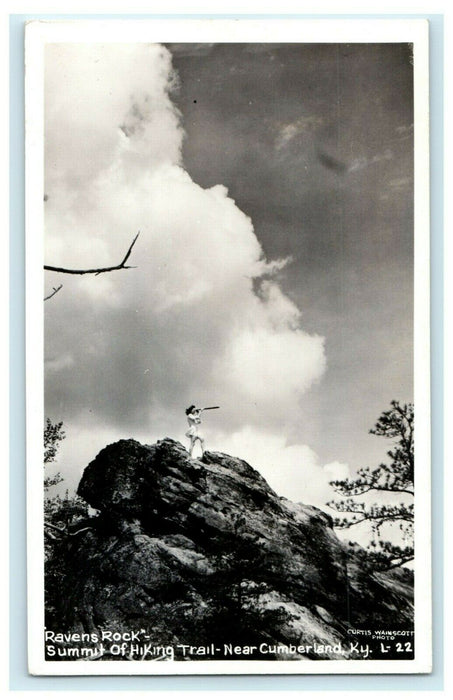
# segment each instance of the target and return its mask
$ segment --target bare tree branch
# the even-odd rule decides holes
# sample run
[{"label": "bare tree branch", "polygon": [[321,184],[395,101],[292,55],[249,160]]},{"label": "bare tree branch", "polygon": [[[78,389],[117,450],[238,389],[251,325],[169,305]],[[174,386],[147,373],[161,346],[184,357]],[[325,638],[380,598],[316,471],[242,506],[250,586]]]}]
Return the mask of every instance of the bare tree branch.
[{"label": "bare tree branch", "polygon": [[44,265],[44,269],[50,271],[66,274],[84,275],[85,274],[93,274],[97,275],[103,273],[124,269],[130,269],[136,267],[125,264],[130,256],[133,247],[139,235],[140,231],[139,231],[133,240],[125,256],[120,264],[103,268],[85,269],[73,269]]},{"label": "bare tree branch", "polygon": [[86,526],[74,532],[68,532],[65,528],[61,528],[47,522],[44,522],[44,526],[50,529],[59,533],[59,534],[71,537],[75,536],[85,531],[89,530],[94,529],[93,526]]},{"label": "bare tree branch", "polygon": [[44,298],[44,301],[48,300],[54,296],[63,286],[61,283],[59,287],[53,287],[53,292]]},{"label": "bare tree branch", "polygon": [[405,558],[401,558],[400,560],[395,562],[387,567],[386,567],[385,571],[388,571],[392,569],[397,568],[409,562],[414,560],[414,556],[412,556]]},{"label": "bare tree branch", "polygon": [[66,534],[66,530],[63,528],[61,528],[47,522],[44,522],[44,526],[49,528],[61,534]]}]

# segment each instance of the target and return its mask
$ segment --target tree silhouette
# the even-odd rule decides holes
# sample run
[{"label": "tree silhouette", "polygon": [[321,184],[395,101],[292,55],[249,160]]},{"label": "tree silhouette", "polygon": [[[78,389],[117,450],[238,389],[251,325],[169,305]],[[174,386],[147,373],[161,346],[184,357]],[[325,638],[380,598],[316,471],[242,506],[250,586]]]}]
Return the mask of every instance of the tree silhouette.
[{"label": "tree silhouette", "polygon": [[[393,441],[393,447],[386,453],[391,460],[389,464],[381,463],[375,470],[367,467],[358,470],[357,478],[330,482],[335,491],[346,499],[326,504],[347,516],[334,519],[334,525],[339,529],[345,529],[368,521],[372,526],[374,535],[368,550],[368,559],[373,568],[385,570],[399,566],[412,560],[414,555],[413,534],[414,509],[413,505],[414,485],[414,411],[413,404],[401,404],[397,401],[392,401],[390,409],[382,413],[370,433]],[[359,502],[355,499],[365,494],[378,493],[405,494],[409,496],[409,502],[401,502],[397,504],[370,505],[365,502]],[[386,524],[397,524],[404,541],[403,547],[381,538],[381,528]]]},{"label": "tree silhouette", "polygon": [[[55,461],[60,442],[66,437],[63,428],[63,422],[53,423],[47,417],[44,429],[44,466]],[[44,487],[46,491],[52,486],[56,485],[63,480],[59,472],[58,472],[52,476],[44,476]]]},{"label": "tree silhouette", "polygon": [[[70,496],[67,489],[64,498],[59,495],[49,496],[49,489],[65,481],[58,471],[51,476],[44,475],[44,584],[46,621],[50,626],[57,625],[61,622],[61,611],[64,601],[61,597],[61,586],[66,574],[65,556],[67,552],[69,538],[76,536],[87,529],[91,529],[87,519],[87,505],[78,495]],[[66,437],[63,427],[63,422],[52,423],[48,417],[44,427],[44,467],[56,460],[61,441]]]}]

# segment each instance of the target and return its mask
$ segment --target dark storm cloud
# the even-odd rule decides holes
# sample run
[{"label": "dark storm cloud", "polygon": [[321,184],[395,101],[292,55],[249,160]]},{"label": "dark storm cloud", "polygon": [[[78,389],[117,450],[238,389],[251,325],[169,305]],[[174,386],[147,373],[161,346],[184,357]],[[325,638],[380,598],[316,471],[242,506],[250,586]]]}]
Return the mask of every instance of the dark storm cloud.
[{"label": "dark storm cloud", "polygon": [[[406,44],[302,45],[216,45],[206,60],[196,57],[175,57],[174,64],[179,73],[182,87],[176,100],[185,117],[184,160],[193,177],[206,186],[222,180],[240,207],[251,216],[258,236],[268,256],[293,256],[280,284],[303,311],[304,326],[326,335],[329,368],[322,383],[311,390],[308,404],[300,406],[306,420],[302,439],[329,458],[361,460],[375,443],[365,433],[391,398],[412,398],[413,156],[413,116],[412,49]],[[345,446],[341,455],[336,449],[346,434],[357,448]]]},{"label": "dark storm cloud", "polygon": [[215,44],[207,43],[172,43],[167,45],[170,50],[172,55],[176,57],[208,56],[211,52]]}]

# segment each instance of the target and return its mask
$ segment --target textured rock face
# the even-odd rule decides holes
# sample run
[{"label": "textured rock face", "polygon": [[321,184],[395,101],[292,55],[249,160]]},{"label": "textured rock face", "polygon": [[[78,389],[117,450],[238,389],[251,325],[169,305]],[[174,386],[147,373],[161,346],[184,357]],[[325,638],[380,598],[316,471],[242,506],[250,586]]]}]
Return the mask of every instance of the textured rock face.
[{"label": "textured rock face", "polygon": [[[141,626],[162,643],[202,644],[201,640],[250,644],[262,641],[286,644],[349,644],[348,628],[412,628],[411,584],[407,573],[399,572],[375,575],[367,574],[334,534],[330,517],[314,507],[293,503],[278,496],[256,470],[243,461],[221,453],[205,453],[202,461],[191,459],[181,444],[167,438],[149,447],[127,439],[106,447],[85,470],[78,489],[79,495],[100,512],[81,534],[73,537],[65,559],[66,571],[62,584],[62,598],[65,602],[58,621],[60,627],[88,632],[114,626],[118,630]],[[337,658],[331,650],[323,658]]]}]

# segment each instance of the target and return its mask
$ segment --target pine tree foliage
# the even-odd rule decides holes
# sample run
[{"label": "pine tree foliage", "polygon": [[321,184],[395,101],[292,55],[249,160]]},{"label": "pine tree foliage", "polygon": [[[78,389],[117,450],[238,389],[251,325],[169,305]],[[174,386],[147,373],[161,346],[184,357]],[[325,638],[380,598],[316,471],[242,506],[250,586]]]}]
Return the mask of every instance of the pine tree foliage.
[{"label": "pine tree foliage", "polygon": [[[47,537],[53,539],[60,533],[68,534],[70,525],[87,514],[87,504],[78,495],[70,496],[67,489],[63,498],[58,494],[52,497],[47,494],[50,487],[57,485],[64,481],[62,475],[58,472],[50,476],[44,475],[44,489],[46,493],[44,501],[44,512]],[[48,464],[56,461],[57,456],[61,441],[65,439],[66,435],[63,429],[63,422],[52,423],[47,417],[44,429],[44,468]]]},{"label": "pine tree foliage", "polygon": [[44,430],[44,463],[46,464],[55,461],[59,446],[59,444],[66,436],[63,427],[63,421],[53,424],[49,418],[47,418]]},{"label": "pine tree foliage", "polygon": [[[59,472],[50,476],[44,475],[44,548],[45,598],[46,620],[51,627],[55,615],[61,606],[61,585],[66,574],[65,563],[65,555],[70,537],[73,533],[74,527],[78,527],[87,516],[87,505],[77,494],[71,497],[67,489],[64,497],[58,494],[52,497],[48,494],[50,487],[58,485],[64,480]],[[48,417],[44,427],[44,467],[56,461],[61,441],[66,438],[62,421],[53,424]]]},{"label": "pine tree foliage", "polygon": [[[55,461],[60,443],[66,436],[63,427],[63,422],[53,423],[47,417],[44,429],[44,466]],[[45,475],[44,480],[44,487],[46,492],[51,487],[56,485],[63,481],[62,475],[58,472],[52,476]]]},{"label": "pine tree foliage", "polygon": [[[368,550],[370,565],[379,570],[394,568],[412,560],[414,555],[413,542],[413,533],[414,511],[413,501],[406,502],[414,496],[414,411],[413,404],[401,404],[397,401],[392,401],[390,409],[382,413],[370,433],[392,441],[392,448],[386,453],[390,460],[388,464],[382,463],[376,468],[365,467],[358,470],[356,478],[330,482],[334,490],[344,499],[329,502],[328,505],[345,515],[335,518],[334,525],[339,529],[349,528],[368,521],[372,526],[374,535]],[[397,504],[371,505],[364,500],[359,502],[357,498],[367,493],[386,493],[393,494],[406,494],[405,500]],[[404,546],[399,546],[381,537],[381,528],[387,524],[398,527]]]}]

